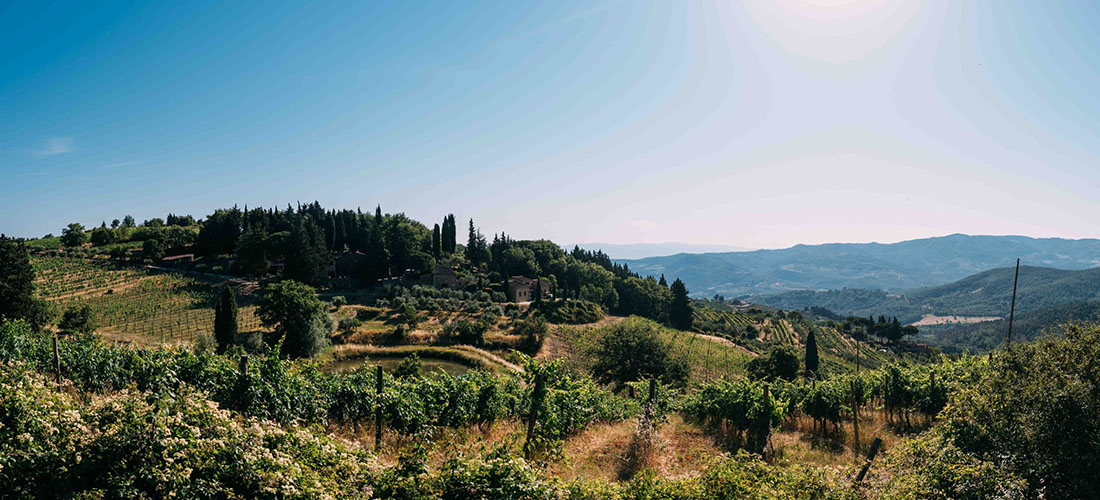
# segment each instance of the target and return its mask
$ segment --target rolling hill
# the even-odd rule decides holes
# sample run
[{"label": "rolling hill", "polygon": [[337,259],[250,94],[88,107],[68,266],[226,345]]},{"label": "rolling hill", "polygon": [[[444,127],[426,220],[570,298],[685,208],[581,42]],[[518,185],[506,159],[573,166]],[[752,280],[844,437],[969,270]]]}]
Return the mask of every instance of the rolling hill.
[{"label": "rolling hill", "polygon": [[[1007,315],[1010,306],[1015,268],[1006,267],[982,272],[946,285],[892,293],[879,290],[847,289],[820,292],[810,291],[793,291],[780,294],[751,297],[749,301],[783,309],[800,309],[813,306],[822,306],[840,314],[861,316],[876,315],[897,316],[903,323],[911,323],[926,315],[1003,317]],[[1081,270],[1066,270],[1029,266],[1021,266],[1016,314],[1024,314],[1052,307],[1095,300],[1100,300],[1100,268]]]},{"label": "rolling hill", "polygon": [[1019,236],[975,236],[955,234],[948,236],[914,240],[890,244],[868,243],[861,244],[845,243],[795,246],[787,249],[676,255],[638,259],[618,260],[640,274],[675,276],[682,279],[695,296],[710,296],[716,294],[731,296],[774,294],[794,290],[818,290],[852,288],[875,290],[897,291],[944,285],[977,273],[1014,264],[1017,257],[1026,265],[1073,270],[1087,269],[1100,266],[1100,239],[1082,239],[1034,238]]}]

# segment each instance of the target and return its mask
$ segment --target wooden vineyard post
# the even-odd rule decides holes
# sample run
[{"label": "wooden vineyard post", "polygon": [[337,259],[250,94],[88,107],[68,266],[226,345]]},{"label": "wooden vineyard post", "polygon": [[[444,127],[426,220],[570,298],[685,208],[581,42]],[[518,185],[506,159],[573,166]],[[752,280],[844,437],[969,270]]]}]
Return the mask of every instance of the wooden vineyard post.
[{"label": "wooden vineyard post", "polygon": [[248,375],[249,369],[249,356],[246,354],[241,354],[239,361],[239,371],[240,375],[244,375],[244,376]]},{"label": "wooden vineyard post", "polygon": [[876,455],[878,450],[882,443],[881,439],[876,437],[872,443],[864,465],[861,469],[855,480],[857,484],[863,480],[872,462]]},{"label": "wooden vineyard post", "polygon": [[534,437],[535,428],[538,415],[544,394],[544,377],[541,372],[536,375],[533,391],[526,436],[524,447],[524,454],[525,460],[531,460],[533,453],[532,441]]},{"label": "wooden vineyard post", "polygon": [[53,336],[53,347],[54,365],[55,381],[60,384],[61,374],[61,367],[59,349],[59,343],[57,334],[55,333]]},{"label": "wooden vineyard post", "polygon": [[705,373],[707,374],[707,378],[708,382],[712,379],[710,365],[711,367],[711,353],[712,345],[708,344],[706,356],[705,369]]},{"label": "wooden vineyard post", "polygon": [[765,425],[766,429],[764,433],[762,447],[762,454],[765,460],[770,462],[771,457],[768,449],[771,435],[771,415],[770,392],[770,385],[765,382],[763,390],[763,397],[764,415],[766,420]]},{"label": "wooden vineyard post", "polygon": [[376,453],[380,448],[382,436],[383,420],[383,401],[382,401],[384,385],[383,378],[383,370],[381,365],[376,366],[376,401],[375,424],[375,449]]},{"label": "wooden vineyard post", "polygon": [[858,459],[860,448],[859,423],[859,398],[856,389],[857,382],[854,378],[851,383],[851,389],[853,400],[852,404],[853,420],[853,428],[854,444],[853,451],[856,459]]},{"label": "wooden vineyard post", "polygon": [[649,386],[649,392],[646,409],[647,418],[652,420],[655,407],[655,399],[656,395],[657,379],[651,379]]}]

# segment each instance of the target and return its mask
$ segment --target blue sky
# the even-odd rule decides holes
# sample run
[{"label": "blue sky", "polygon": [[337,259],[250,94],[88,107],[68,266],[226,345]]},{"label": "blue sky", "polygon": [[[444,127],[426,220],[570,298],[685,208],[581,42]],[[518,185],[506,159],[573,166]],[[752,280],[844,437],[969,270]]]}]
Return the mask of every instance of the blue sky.
[{"label": "blue sky", "polygon": [[888,1],[644,2],[356,2],[281,4],[253,2],[38,2],[0,3],[0,174],[0,232],[24,236],[55,233],[72,220],[91,225],[130,213],[140,220],[173,212],[201,216],[226,205],[267,206],[318,200],[331,207],[381,206],[430,223],[450,212],[475,219],[484,231],[573,242],[684,242],[766,247],[835,241],[890,241],[953,233],[1080,237],[1100,236],[1100,50],[1100,12],[1095,2],[896,2]]}]

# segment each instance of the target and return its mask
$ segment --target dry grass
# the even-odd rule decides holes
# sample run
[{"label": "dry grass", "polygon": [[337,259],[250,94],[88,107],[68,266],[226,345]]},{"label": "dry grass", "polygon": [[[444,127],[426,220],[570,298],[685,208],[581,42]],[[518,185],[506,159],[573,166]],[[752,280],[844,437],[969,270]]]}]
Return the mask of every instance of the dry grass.
[{"label": "dry grass", "polygon": [[814,433],[812,419],[806,417],[792,418],[777,432],[772,435],[772,442],[776,450],[776,459],[783,462],[822,466],[845,466],[861,464],[867,453],[874,438],[882,439],[881,452],[887,451],[906,435],[918,432],[929,425],[928,419],[918,418],[912,419],[913,428],[906,429],[903,423],[892,423],[888,421],[884,412],[865,410],[861,412],[860,425],[860,440],[857,453],[852,421],[842,422],[836,431],[828,424],[828,431],[823,436],[820,431]]}]

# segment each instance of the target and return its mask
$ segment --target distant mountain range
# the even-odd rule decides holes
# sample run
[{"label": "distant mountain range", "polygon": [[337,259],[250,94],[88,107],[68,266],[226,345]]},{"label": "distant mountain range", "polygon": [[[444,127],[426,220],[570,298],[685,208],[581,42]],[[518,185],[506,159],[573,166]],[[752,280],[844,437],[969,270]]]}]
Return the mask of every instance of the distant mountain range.
[{"label": "distant mountain range", "polygon": [[[645,243],[617,244],[593,242],[594,243],[580,243],[575,245],[589,251],[601,250],[613,259],[640,259],[650,257],[665,256],[683,253],[694,254],[713,252],[741,252],[754,250],[749,248],[725,245],[695,244],[671,242],[665,243]],[[567,245],[565,250],[571,250],[574,245]]]},{"label": "distant mountain range", "polygon": [[[824,307],[842,315],[898,317],[902,323],[914,322],[929,314],[939,316],[1008,317],[1015,272],[1014,266],[982,272],[947,285],[892,293],[879,290],[849,289],[826,291],[789,291],[781,294],[749,297],[748,301],[785,309],[802,309],[813,306]],[[1100,268],[1081,270],[1062,270],[1042,267],[1022,266],[1020,270],[1016,309],[1018,315],[1071,304],[1100,300]]]},{"label": "distant mountain range", "polygon": [[670,280],[675,277],[682,279],[694,296],[725,295],[729,297],[773,294],[796,290],[823,290],[853,288],[891,292],[944,285],[983,271],[1013,265],[1017,256],[1026,265],[1072,270],[1087,269],[1100,266],[1100,239],[1082,239],[1034,238],[1019,236],[975,236],[956,234],[948,236],[914,240],[890,244],[870,243],[859,244],[847,243],[796,246],[787,249],[674,255],[636,259],[615,258],[619,262],[628,264],[631,270],[644,275],[666,275]]}]

